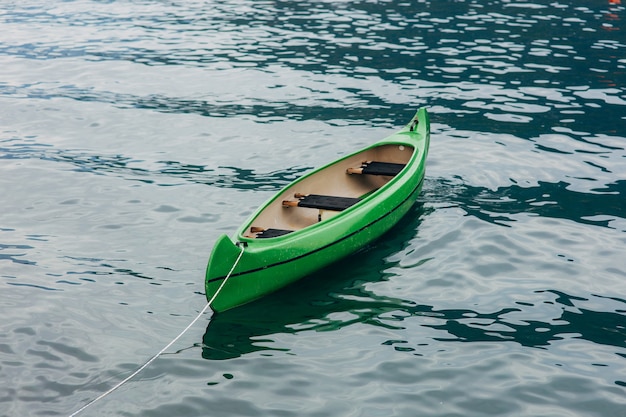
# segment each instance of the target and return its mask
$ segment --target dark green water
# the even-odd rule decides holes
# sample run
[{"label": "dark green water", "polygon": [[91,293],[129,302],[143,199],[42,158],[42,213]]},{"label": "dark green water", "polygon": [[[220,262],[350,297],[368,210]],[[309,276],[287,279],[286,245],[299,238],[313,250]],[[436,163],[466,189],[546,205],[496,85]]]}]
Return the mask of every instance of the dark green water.
[{"label": "dark green water", "polygon": [[204,306],[203,273],[213,242],[222,233],[232,233],[259,204],[303,172],[387,135],[405,124],[419,106],[431,112],[432,139],[424,191],[410,215],[376,244],[326,270],[259,302],[216,316],[207,314],[175,345],[129,383],[81,413],[86,416],[547,416],[626,417],[626,8],[617,1],[258,1],[51,1],[3,1],[0,10],[0,294],[0,416],[67,416],[123,379],[174,338]]}]

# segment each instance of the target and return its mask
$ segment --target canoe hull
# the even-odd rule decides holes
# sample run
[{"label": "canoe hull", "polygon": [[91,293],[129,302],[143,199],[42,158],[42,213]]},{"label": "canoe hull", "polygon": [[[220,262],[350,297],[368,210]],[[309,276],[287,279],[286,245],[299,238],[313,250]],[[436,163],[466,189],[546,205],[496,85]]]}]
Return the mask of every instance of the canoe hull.
[{"label": "canoe hull", "polygon": [[[328,220],[308,226],[287,235],[268,239],[255,239],[248,236],[247,231],[252,223],[263,216],[270,206],[285,193],[281,192],[258,210],[238,231],[235,241],[224,235],[219,238],[214,247],[207,267],[205,287],[208,301],[212,299],[220,287],[219,293],[211,303],[213,311],[220,312],[247,303],[272,292],[333,263],[357,251],[375,240],[389,230],[408,212],[420,193],[425,173],[425,163],[429,142],[429,126],[428,115],[424,109],[420,109],[410,124],[399,132],[375,144],[370,148],[385,147],[412,148],[412,156],[401,173],[362,201]],[[305,186],[306,180],[299,185],[299,179],[285,188],[287,194],[290,190]],[[304,177],[310,177],[334,164],[330,164]],[[411,126],[416,119],[420,122],[414,131]],[[349,160],[350,155],[343,159]]]}]

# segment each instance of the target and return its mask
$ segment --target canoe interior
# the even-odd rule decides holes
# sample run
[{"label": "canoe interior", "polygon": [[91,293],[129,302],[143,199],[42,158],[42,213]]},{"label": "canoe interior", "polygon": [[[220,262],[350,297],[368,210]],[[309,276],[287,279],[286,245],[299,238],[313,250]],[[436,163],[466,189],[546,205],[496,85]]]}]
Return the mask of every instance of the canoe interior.
[{"label": "canoe interior", "polygon": [[251,229],[258,231],[269,229],[289,230],[294,231],[299,230],[329,218],[340,213],[336,211],[302,207],[283,207],[283,200],[298,200],[293,196],[297,193],[305,195],[316,194],[341,197],[360,198],[377,190],[395,177],[383,175],[347,174],[347,169],[352,168],[359,168],[364,161],[371,161],[400,164],[407,164],[415,151],[413,147],[405,144],[384,144],[363,151],[336,162],[331,165],[304,178],[284,190],[255,217],[245,227],[243,236],[249,238],[265,237],[260,233],[253,233]]}]

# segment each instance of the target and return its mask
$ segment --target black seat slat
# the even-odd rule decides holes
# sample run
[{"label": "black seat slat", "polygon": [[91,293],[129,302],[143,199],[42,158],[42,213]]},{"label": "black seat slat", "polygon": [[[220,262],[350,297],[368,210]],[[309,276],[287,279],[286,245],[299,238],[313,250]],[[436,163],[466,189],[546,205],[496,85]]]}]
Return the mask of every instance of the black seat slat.
[{"label": "black seat slat", "polygon": [[370,162],[366,162],[362,164],[362,174],[375,175],[396,176],[405,166],[405,164],[393,163],[381,162],[374,161]]},{"label": "black seat slat", "polygon": [[292,230],[278,229],[268,228],[270,229],[266,229],[261,232],[257,233],[256,238],[270,238],[282,236],[293,232]]},{"label": "black seat slat", "polygon": [[360,198],[342,197],[310,194],[301,198],[298,202],[299,207],[313,208],[320,209],[337,211],[341,211],[346,209],[360,201]]}]

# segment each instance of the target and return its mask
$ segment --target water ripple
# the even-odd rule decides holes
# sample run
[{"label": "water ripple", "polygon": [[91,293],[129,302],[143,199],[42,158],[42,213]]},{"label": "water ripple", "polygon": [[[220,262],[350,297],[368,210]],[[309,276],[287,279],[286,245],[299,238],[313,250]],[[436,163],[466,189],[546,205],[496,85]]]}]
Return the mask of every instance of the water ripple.
[{"label": "water ripple", "polygon": [[244,415],[320,416],[563,415],[617,416],[623,414],[626,364],[624,231],[626,227],[624,167],[626,109],[625,8],[618,0],[503,2],[381,1],[97,1],[45,2],[7,2],[1,11],[0,76],[0,189],[3,193],[0,232],[1,306],[4,320],[0,330],[0,415],[67,415],[120,380],[165,343],[203,306],[202,277],[211,244],[222,233],[230,233],[262,200],[307,170],[381,137],[410,117],[417,106],[427,106],[431,114],[432,138],[427,177],[418,206],[384,238],[334,267],[248,306],[211,317],[202,335],[193,330],[128,386],[91,410],[96,414],[157,416]]},{"label": "water ripple", "polygon": [[440,198],[451,204],[457,205],[471,215],[486,221],[503,225],[510,225],[514,220],[516,214],[524,213],[530,215],[535,214],[540,216],[567,219],[580,223],[598,226],[609,227],[612,220],[626,217],[626,212],[622,203],[626,182],[620,181],[607,185],[593,193],[576,192],[568,189],[569,184],[564,182],[554,183],[545,183],[540,181],[537,187],[523,187],[516,185],[505,187],[498,187],[495,191],[483,187],[461,186],[452,186],[440,182],[436,192],[427,194],[435,201]]},{"label": "water ripple", "polygon": [[0,147],[0,159],[40,159],[45,161],[58,162],[74,166],[74,170],[80,172],[88,172],[98,175],[109,175],[118,176],[131,181],[137,181],[164,186],[172,186],[184,183],[201,184],[225,188],[265,190],[275,191],[280,189],[312,168],[309,167],[296,167],[265,173],[257,173],[253,170],[234,167],[223,166],[212,168],[200,165],[188,164],[177,161],[155,161],[151,163],[152,169],[142,167],[147,162],[120,155],[97,155],[85,153],[77,150],[64,150],[39,144],[11,144],[7,147]]},{"label": "water ripple", "polygon": [[[9,38],[0,54],[28,59],[54,59],[76,57],[92,61],[113,60],[153,65],[214,67],[223,64],[225,68],[253,68],[268,72],[302,71],[326,81],[335,74],[376,80],[380,87],[373,91],[359,91],[359,106],[351,106],[352,117],[363,105],[378,108],[397,104],[389,97],[377,103],[388,83],[401,90],[403,107],[410,97],[433,97],[444,103],[448,87],[465,89],[464,83],[470,83],[468,92],[453,95],[450,108],[456,110],[465,93],[473,97],[464,105],[469,108],[486,107],[497,111],[484,114],[493,121],[530,123],[536,119],[529,114],[555,112],[566,115],[573,111],[585,112],[593,120],[597,118],[592,104],[599,101],[616,106],[624,106],[624,90],[615,80],[624,74],[624,63],[617,58],[626,45],[597,24],[612,14],[619,17],[624,7],[576,7],[551,5],[539,8],[513,8],[510,3],[482,5],[460,3],[456,15],[440,5],[428,4],[419,12],[403,4],[396,4],[392,10],[385,4],[356,3],[334,8],[322,6],[318,12],[306,2],[241,4],[237,8],[225,2],[209,7],[201,7],[191,16],[187,8],[174,4],[165,7],[164,13],[157,13],[145,4],[133,4],[114,13],[104,8],[70,10],[64,7],[49,7],[43,11],[15,9],[4,15],[8,25],[18,30],[13,39],[29,38],[20,28],[33,22],[59,29],[72,24],[83,33],[77,38],[86,40],[83,46],[77,46],[76,37],[65,39],[52,36],[47,40],[35,39],[30,43],[12,45]],[[210,115],[254,113],[267,117],[312,114],[291,100],[266,107],[265,99],[249,108],[238,103],[190,102],[186,99],[166,96],[135,97],[103,91],[79,89],[59,93],[80,100],[94,100],[162,111],[179,111]],[[498,91],[484,102],[480,98],[497,84],[500,76],[515,77],[510,86],[520,85],[520,90]],[[563,107],[550,101],[533,103],[537,96],[518,96],[531,85],[544,97],[556,98],[562,105],[564,92],[569,106]],[[438,92],[412,89],[405,81],[428,78]],[[423,55],[425,62],[398,68],[396,58],[406,57],[410,62]],[[589,102],[582,107],[576,98],[571,98],[571,88],[584,89],[573,93]],[[472,41],[455,36],[467,30],[474,33]],[[551,33],[558,27],[560,36],[542,37],[535,34]],[[431,42],[433,32],[442,32],[443,36]],[[45,97],[51,93],[32,91],[32,95]],[[494,38],[480,36],[482,32],[501,36]],[[588,32],[585,37],[576,36],[582,28]],[[334,106],[336,113],[348,103]],[[120,40],[119,33],[126,33],[126,38]],[[622,24],[619,18],[610,25]]]}]

